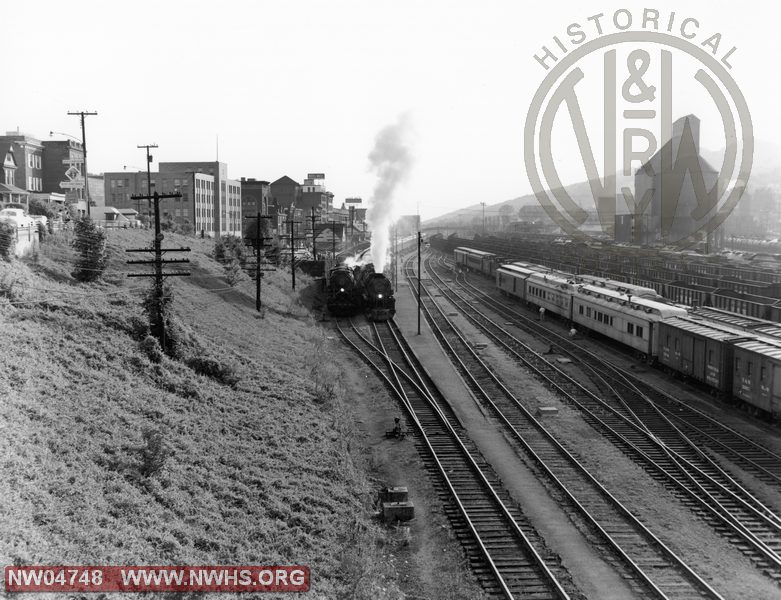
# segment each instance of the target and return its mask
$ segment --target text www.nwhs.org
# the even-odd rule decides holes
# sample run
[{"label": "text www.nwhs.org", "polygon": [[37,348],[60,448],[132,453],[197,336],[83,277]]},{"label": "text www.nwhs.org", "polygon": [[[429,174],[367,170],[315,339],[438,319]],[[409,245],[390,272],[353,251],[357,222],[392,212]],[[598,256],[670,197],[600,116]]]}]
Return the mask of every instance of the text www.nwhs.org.
[{"label": "text www.nwhs.org", "polygon": [[137,592],[183,592],[192,591],[209,592],[213,591],[230,592],[309,592],[310,582],[310,572],[307,566],[67,566],[6,566],[5,571],[5,592],[109,592],[114,591]]}]

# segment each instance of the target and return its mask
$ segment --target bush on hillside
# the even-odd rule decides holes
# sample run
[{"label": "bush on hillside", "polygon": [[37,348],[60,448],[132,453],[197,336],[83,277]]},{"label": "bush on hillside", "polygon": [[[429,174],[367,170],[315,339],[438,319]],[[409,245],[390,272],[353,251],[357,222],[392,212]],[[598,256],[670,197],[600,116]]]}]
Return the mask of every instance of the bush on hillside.
[{"label": "bush on hillside", "polygon": [[99,229],[89,217],[84,217],[76,221],[74,229],[75,237],[73,245],[79,255],[75,269],[71,275],[80,282],[90,282],[98,280],[106,269],[107,263],[106,240],[105,230]]},{"label": "bush on hillside", "polygon": [[206,376],[225,385],[232,386],[237,385],[239,378],[231,366],[213,358],[202,356],[194,356],[187,359],[186,363],[195,373]]},{"label": "bush on hillside", "polygon": [[12,225],[8,223],[0,223],[0,257],[8,261],[12,258],[16,241],[16,228]]},{"label": "bush on hillside", "polygon": [[140,472],[145,477],[150,477],[160,472],[171,453],[170,449],[165,442],[163,434],[158,430],[150,429],[146,429],[143,433],[144,446],[141,450],[141,461]]}]

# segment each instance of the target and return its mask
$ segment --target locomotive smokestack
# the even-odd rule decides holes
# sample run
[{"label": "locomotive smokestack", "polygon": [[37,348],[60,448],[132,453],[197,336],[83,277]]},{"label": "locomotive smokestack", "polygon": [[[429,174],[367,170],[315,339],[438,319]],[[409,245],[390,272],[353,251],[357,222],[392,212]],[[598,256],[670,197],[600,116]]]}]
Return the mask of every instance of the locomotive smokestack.
[{"label": "locomotive smokestack", "polygon": [[372,171],[376,173],[378,177],[372,196],[369,200],[366,219],[372,231],[371,254],[376,272],[381,273],[384,269],[389,242],[389,229],[395,218],[394,201],[394,193],[397,187],[406,177],[413,162],[411,154],[405,142],[409,127],[409,117],[403,113],[397,122],[382,129],[375,138],[375,145],[369,156]]}]

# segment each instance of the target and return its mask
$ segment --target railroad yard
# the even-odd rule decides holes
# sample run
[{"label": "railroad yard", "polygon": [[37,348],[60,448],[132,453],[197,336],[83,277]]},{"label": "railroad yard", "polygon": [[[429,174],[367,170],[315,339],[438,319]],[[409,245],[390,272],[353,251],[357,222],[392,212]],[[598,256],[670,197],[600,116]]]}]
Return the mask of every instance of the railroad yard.
[{"label": "railroad yard", "polygon": [[346,344],[368,364],[405,411],[406,426],[429,473],[479,584],[490,597],[583,598],[776,598],[781,591],[781,437],[778,426],[717,399],[690,381],[675,378],[600,336],[572,329],[568,321],[539,313],[536,307],[498,293],[494,279],[457,265],[451,252],[432,249],[422,256],[420,332],[418,336],[417,270],[414,252],[399,261],[395,319],[366,321],[361,317],[333,318],[335,329]]}]

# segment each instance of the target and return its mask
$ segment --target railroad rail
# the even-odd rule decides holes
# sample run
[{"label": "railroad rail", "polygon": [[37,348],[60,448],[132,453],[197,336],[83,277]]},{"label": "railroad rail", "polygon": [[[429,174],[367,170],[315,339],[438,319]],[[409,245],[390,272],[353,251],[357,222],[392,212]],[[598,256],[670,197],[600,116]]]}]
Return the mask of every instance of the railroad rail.
[{"label": "railroad rail", "polygon": [[[463,337],[449,322],[446,315],[429,294],[425,294],[421,306],[435,335],[474,396],[492,410],[524,455],[532,460],[552,484],[563,494],[564,500],[585,522],[601,546],[607,546],[608,552],[622,562],[626,571],[623,575],[645,591],[644,595],[660,598],[722,598],[719,594],[647,528],[585,468],[579,460],[563,446],[495,376]],[[406,275],[412,280],[415,276],[408,266]]]},{"label": "railroad rail", "polygon": [[[432,276],[431,283],[475,325],[559,392],[586,415],[588,421],[600,429],[621,448],[659,479],[672,487],[681,498],[769,575],[777,580],[781,578],[781,522],[773,512],[752,496],[703,453],[697,453],[696,448],[680,434],[681,444],[694,452],[684,455],[649,431],[650,427],[636,421],[647,409],[648,402],[642,398],[623,398],[624,402],[615,407],[574,380],[554,363],[547,360],[475,307],[473,302],[464,298],[447,285],[426,262]],[[622,405],[631,405],[632,410],[627,412]]]},{"label": "railroad rail", "polygon": [[[612,387],[624,389],[628,393],[638,394],[654,404],[664,417],[670,420],[699,448],[706,448],[729,459],[762,481],[781,490],[781,456],[704,413],[643,381],[634,374],[613,364],[576,343],[569,338],[539,323],[508,303],[497,298],[465,280],[461,280],[462,289],[507,320],[512,320],[515,325],[535,336],[542,336],[556,344],[559,349],[612,383]],[[663,428],[654,433],[664,436],[665,432]]]},{"label": "railroad rail", "polygon": [[379,341],[375,346],[352,325],[348,331],[337,323],[338,332],[368,365],[377,371],[405,408],[417,431],[417,439],[424,448],[456,509],[449,514],[457,513],[461,536],[468,532],[473,544],[466,548],[477,577],[489,594],[509,598],[529,598],[569,600],[569,595],[552,571],[563,568],[548,565],[537,550],[542,540],[503,488],[499,479],[465,434],[459,423],[445,413],[431,396],[431,385],[421,374],[423,370],[413,355],[407,351],[391,323],[374,326]]}]

